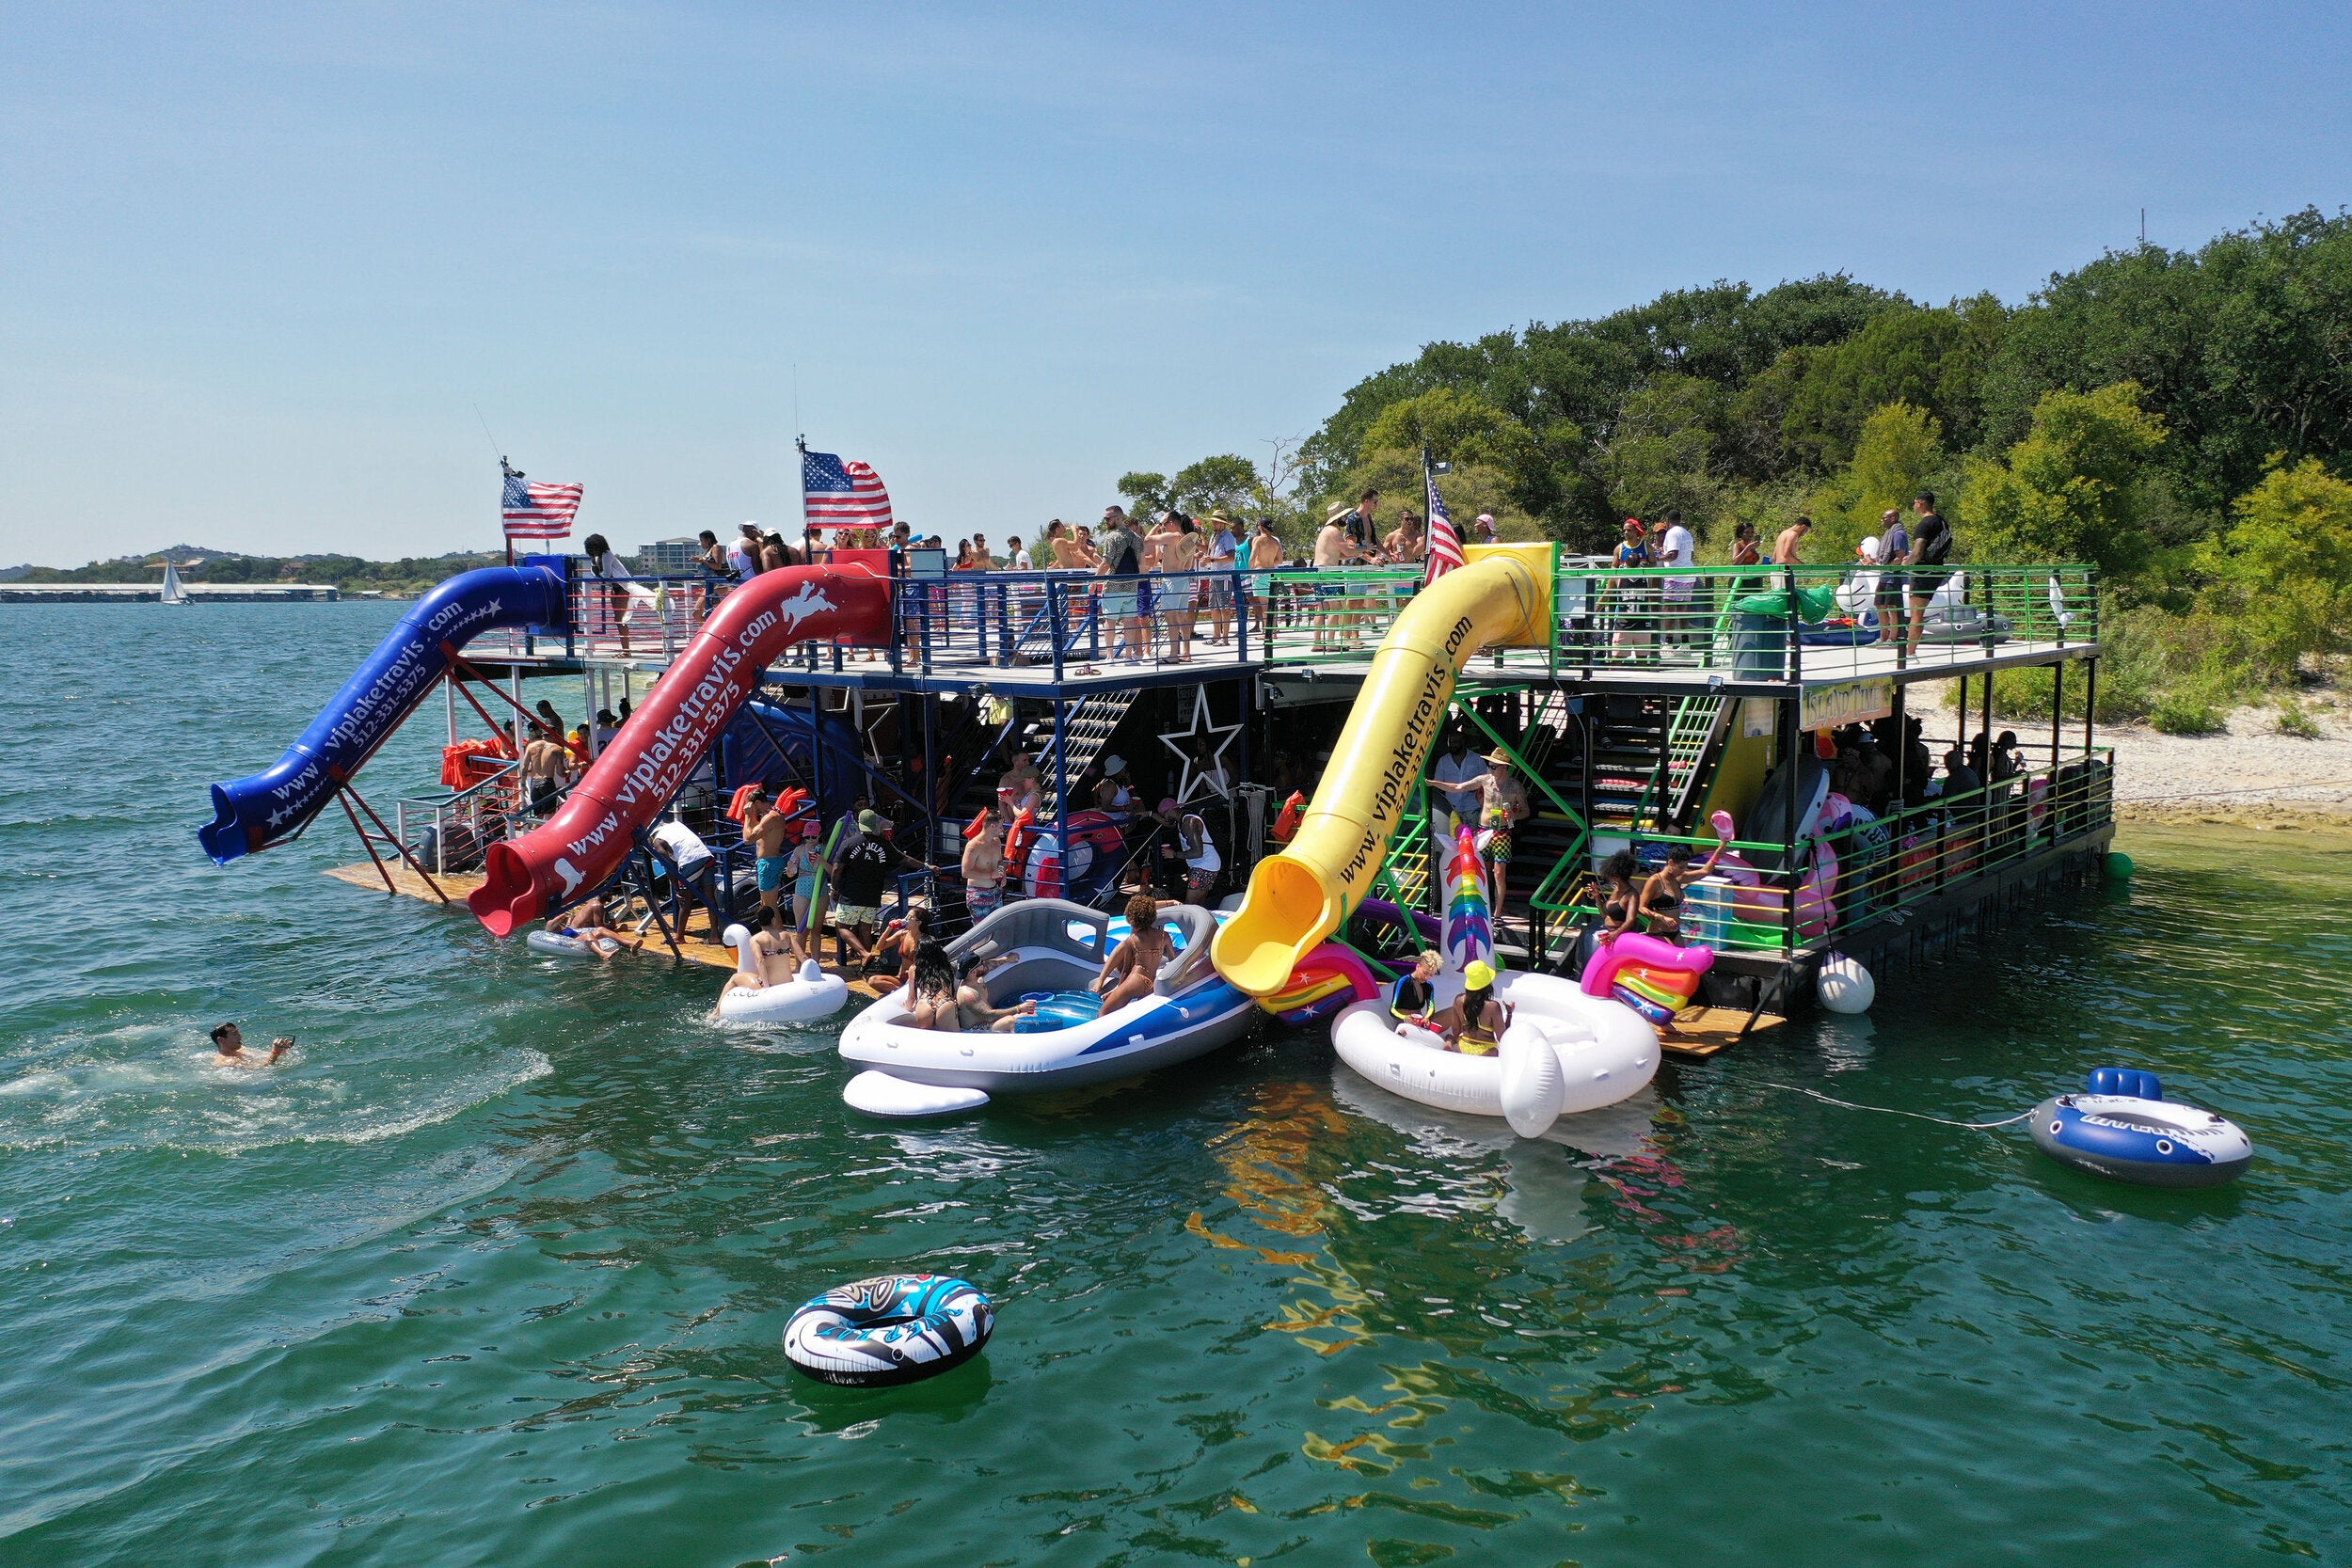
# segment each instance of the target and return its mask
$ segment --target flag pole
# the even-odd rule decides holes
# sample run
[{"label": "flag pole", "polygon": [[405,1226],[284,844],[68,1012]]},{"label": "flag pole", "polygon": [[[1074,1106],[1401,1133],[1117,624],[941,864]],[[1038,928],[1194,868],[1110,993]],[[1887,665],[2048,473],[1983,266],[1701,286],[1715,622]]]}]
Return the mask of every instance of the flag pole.
[{"label": "flag pole", "polygon": [[[796,433],[795,449],[796,452],[795,470],[796,494],[803,522],[803,551],[804,559],[813,564],[814,558],[811,541],[813,531],[808,521],[805,501],[805,460],[807,450],[804,433]],[[796,378],[796,424],[797,420],[797,382]]]},{"label": "flag pole", "polygon": [[501,469],[501,530],[505,549],[506,564],[511,568],[515,563],[513,541],[511,532],[507,532],[503,515],[504,507],[503,491],[503,481],[514,476],[514,471],[502,453],[500,458]]}]

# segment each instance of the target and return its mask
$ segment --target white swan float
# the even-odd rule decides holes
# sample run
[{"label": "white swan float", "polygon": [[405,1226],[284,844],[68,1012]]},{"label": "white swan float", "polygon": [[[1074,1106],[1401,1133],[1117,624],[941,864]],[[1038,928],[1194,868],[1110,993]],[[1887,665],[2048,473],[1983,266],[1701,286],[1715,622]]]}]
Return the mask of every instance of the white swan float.
[{"label": "white swan float", "polygon": [[1089,1014],[1087,992],[1124,927],[1101,911],[1060,899],[1029,899],[993,912],[947,946],[951,958],[1013,957],[1015,961],[986,978],[990,1005],[1001,1007],[1025,997],[1041,998],[1038,1014],[1014,1033],[932,1031],[909,1026],[913,987],[900,987],[858,1015],[844,1030],[839,1048],[844,1059],[864,1069],[843,1092],[851,1107],[877,1116],[931,1116],[976,1108],[995,1093],[1041,1093],[1134,1076],[1203,1054],[1248,1034],[1257,1015],[1256,1003],[1219,976],[1208,958],[1215,920],[1207,910],[1184,905],[1161,911],[1177,951],[1163,966],[1152,990],[1106,1016]]},{"label": "white swan float", "polygon": [[[716,1010],[721,1022],[734,1023],[802,1023],[821,1021],[838,1012],[847,1003],[849,992],[846,977],[826,974],[814,959],[805,960],[795,978],[756,989],[734,989],[723,993]],[[760,971],[748,928],[739,924],[727,927],[723,940],[737,952],[737,972],[756,974]]]},{"label": "white swan float", "polygon": [[[1650,1084],[1660,1061],[1657,1031],[1625,1005],[1586,995],[1574,981],[1551,976],[1509,973],[1497,976],[1492,994],[1516,1013],[1492,1056],[1471,1056],[1446,1050],[1437,1035],[1393,1019],[1386,999],[1357,1002],[1334,1018],[1330,1034],[1340,1058],[1359,1075],[1391,1093],[1431,1107],[1505,1119],[1521,1136],[1541,1137],[1560,1117],[1596,1110],[1628,1099]],[[1461,975],[1448,971],[1436,982],[1438,1006],[1448,1006],[1464,987]]]}]

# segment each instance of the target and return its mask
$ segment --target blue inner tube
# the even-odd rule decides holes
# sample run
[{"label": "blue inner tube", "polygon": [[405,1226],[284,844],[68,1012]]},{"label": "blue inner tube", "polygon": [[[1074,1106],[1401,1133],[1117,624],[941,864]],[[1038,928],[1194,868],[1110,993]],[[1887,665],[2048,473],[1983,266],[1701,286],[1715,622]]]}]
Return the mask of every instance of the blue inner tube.
[{"label": "blue inner tube", "polygon": [[886,1275],[837,1287],[808,1301],[794,1313],[782,1336],[786,1355],[796,1370],[818,1381],[844,1386],[882,1386],[914,1382],[947,1371],[977,1355],[993,1331],[994,1313],[989,1297],[962,1279],[932,1275]]}]

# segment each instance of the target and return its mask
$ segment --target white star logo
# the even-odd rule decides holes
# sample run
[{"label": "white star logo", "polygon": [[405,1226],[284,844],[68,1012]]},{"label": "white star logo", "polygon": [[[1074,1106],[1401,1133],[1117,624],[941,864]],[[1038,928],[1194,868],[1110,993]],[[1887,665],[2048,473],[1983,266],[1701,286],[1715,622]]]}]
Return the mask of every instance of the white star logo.
[{"label": "white star logo", "polygon": [[[1203,784],[1230,799],[1230,789],[1210,776],[1222,770],[1223,754],[1243,727],[1239,723],[1228,726],[1214,724],[1205,688],[1195,688],[1195,702],[1190,727],[1184,732],[1164,733],[1157,738],[1180,759],[1180,781],[1174,796],[1181,802],[1189,802]],[[1208,768],[1202,768],[1199,753],[1206,747]]]}]

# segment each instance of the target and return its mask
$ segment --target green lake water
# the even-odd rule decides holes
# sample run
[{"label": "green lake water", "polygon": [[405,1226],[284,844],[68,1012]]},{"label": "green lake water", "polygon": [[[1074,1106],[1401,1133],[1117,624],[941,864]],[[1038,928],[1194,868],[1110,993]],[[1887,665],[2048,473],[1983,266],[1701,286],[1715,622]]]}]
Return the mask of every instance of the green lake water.
[{"label": "green lake water", "polygon": [[[1886,974],[1867,1020],[1807,1019],[1705,1065],[1668,1063],[1650,1094],[1539,1143],[1421,1110],[1353,1080],[1320,1038],[1275,1032],[1209,1063],[1073,1101],[1004,1104],[950,1125],[892,1128],[848,1112],[831,1031],[745,1037],[702,1022],[717,976],[652,958],[581,967],[492,942],[469,919],[330,881],[321,869],[358,858],[339,813],[294,845],[215,869],[196,846],[207,784],[271,762],[391,623],[396,605],[0,610],[0,1563],[708,1564],[820,1559],[859,1563],[2227,1563],[2352,1559],[2347,1472],[2352,1267],[2344,1145],[2352,1131],[2352,841],[2280,833],[2127,832],[2137,881],[2073,893],[1915,973]],[[1991,1133],[1826,1106],[1782,1085],[1963,1121],[2010,1117],[2105,1062],[2155,1067],[2173,1093],[2242,1120],[2259,1159],[2233,1189],[2181,1195],[2118,1187],[2054,1166],[2013,1127]],[[791,1307],[834,1282],[912,1267],[961,1273],[997,1298],[1000,1326],[979,1361],[921,1386],[861,1395],[796,1379],[778,1347]],[[303,1043],[283,1069],[232,1075],[210,1066],[203,1029],[225,1017]],[[362,782],[381,806],[431,774],[437,714],[378,758]]]}]

